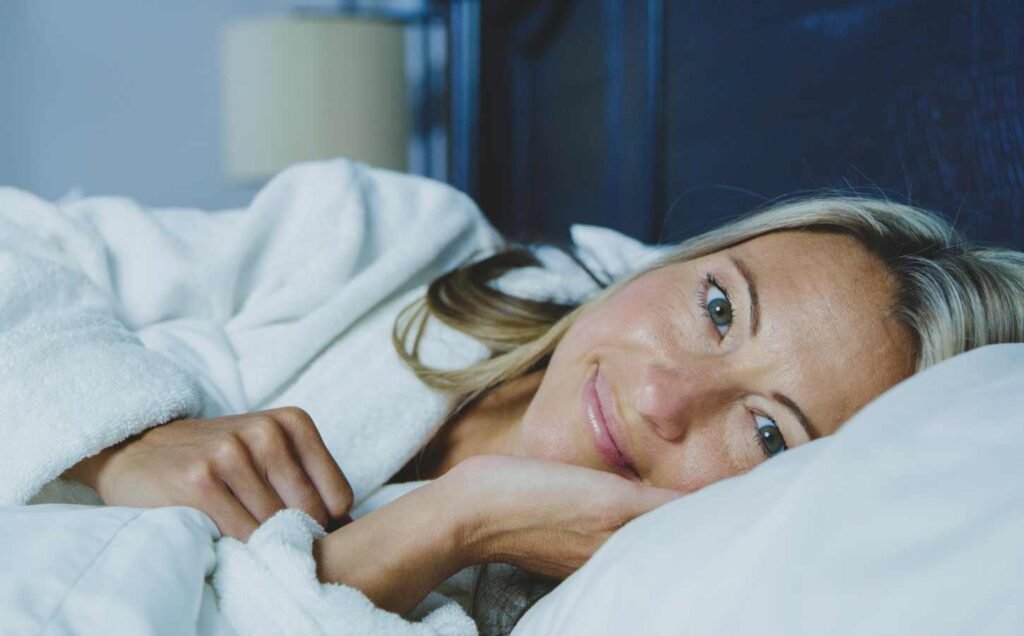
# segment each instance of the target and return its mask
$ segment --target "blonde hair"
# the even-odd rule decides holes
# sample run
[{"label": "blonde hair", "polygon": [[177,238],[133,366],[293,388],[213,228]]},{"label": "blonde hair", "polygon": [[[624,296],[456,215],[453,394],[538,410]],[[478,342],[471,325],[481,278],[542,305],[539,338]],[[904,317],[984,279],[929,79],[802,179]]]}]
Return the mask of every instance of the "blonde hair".
[{"label": "blonde hair", "polygon": [[[504,383],[543,366],[578,314],[591,304],[597,303],[652,269],[705,256],[768,233],[789,230],[822,231],[852,236],[882,261],[896,282],[892,314],[913,338],[916,371],[963,352],[986,344],[1024,341],[1024,253],[1006,248],[976,246],[968,241],[939,215],[908,205],[864,197],[816,196],[772,205],[685,241],[649,267],[605,287],[600,294],[578,306],[528,300],[503,294],[489,283],[510,269],[540,265],[526,248],[513,248],[451,271],[432,282],[425,296],[404,309],[396,320],[392,340],[401,357],[426,385],[458,397],[456,411]],[[417,350],[427,322],[431,317],[482,342],[491,350],[491,357],[471,366],[454,370],[438,370],[421,363]]]}]

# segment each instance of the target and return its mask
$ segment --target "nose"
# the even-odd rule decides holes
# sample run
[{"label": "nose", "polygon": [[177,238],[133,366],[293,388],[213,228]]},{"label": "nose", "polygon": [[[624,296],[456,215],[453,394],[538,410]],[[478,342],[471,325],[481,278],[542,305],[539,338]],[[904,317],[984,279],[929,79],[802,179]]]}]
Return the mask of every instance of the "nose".
[{"label": "nose", "polygon": [[696,363],[685,368],[668,368],[661,366],[650,366],[645,369],[633,397],[633,405],[636,411],[653,426],[658,435],[668,441],[674,441],[683,437],[690,426],[701,418],[710,418],[715,408],[723,404],[733,392],[726,370]]}]

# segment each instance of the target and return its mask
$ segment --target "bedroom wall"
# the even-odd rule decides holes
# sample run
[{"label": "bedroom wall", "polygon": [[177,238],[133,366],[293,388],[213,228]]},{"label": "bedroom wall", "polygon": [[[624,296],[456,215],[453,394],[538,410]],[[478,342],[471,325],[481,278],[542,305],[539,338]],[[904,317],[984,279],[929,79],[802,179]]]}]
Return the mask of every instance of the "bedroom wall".
[{"label": "bedroom wall", "polygon": [[336,3],[326,0],[176,0],[172,3],[153,0],[2,0],[0,10],[0,184],[21,187],[53,199],[78,186],[84,194],[124,194],[151,205],[176,205],[215,208],[238,206],[248,201],[256,190],[227,183],[220,171],[219,28],[230,19],[265,13],[282,13],[293,7],[330,7]]}]

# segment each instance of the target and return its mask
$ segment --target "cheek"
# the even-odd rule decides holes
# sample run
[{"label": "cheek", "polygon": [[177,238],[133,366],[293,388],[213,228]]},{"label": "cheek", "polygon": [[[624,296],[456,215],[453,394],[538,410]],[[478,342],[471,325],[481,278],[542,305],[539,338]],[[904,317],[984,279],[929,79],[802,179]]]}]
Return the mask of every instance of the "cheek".
[{"label": "cheek", "polygon": [[[556,350],[555,355],[577,354],[591,350],[623,343],[628,340],[635,340],[640,333],[649,335],[665,322],[664,315],[671,314],[667,301],[670,297],[663,286],[644,277],[633,282],[610,298],[588,308],[569,329]],[[680,311],[681,307],[675,307],[672,311]]]},{"label": "cheek", "polygon": [[650,476],[652,486],[668,488],[685,493],[694,492],[721,478],[721,445],[711,438],[699,434],[691,436],[671,453],[666,455],[658,465],[655,473]]},{"label": "cheek", "polygon": [[684,433],[671,440],[660,437],[654,425],[641,419],[635,421],[639,428],[638,436],[650,442],[644,446],[650,451],[649,460],[651,484],[684,492],[693,492],[721,480],[746,473],[765,460],[756,435],[756,426],[749,411],[750,405],[737,401],[720,412],[688,421]]},{"label": "cheek", "polygon": [[578,464],[575,434],[577,420],[576,414],[572,408],[575,393],[571,386],[556,386],[555,380],[562,380],[565,375],[552,375],[550,367],[541,385],[524,414],[520,429],[523,449],[525,456],[564,463]]},{"label": "cheek", "polygon": [[756,457],[751,455],[751,440],[753,434],[732,423],[716,423],[712,425],[698,425],[689,431],[683,440],[668,448],[659,449],[657,465],[651,477],[652,485],[676,490],[687,493],[697,491],[715,482],[747,472],[756,465]]}]

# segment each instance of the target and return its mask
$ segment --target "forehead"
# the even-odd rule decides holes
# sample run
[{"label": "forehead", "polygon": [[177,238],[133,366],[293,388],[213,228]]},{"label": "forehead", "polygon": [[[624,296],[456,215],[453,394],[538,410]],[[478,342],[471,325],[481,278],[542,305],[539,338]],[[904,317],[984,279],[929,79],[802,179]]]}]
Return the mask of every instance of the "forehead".
[{"label": "forehead", "polygon": [[[774,363],[782,391],[797,400],[820,427],[830,432],[867,402],[911,373],[909,338],[892,317],[895,287],[891,276],[882,263],[853,238],[837,234],[802,231],[788,231],[764,235],[728,249],[708,258],[733,258],[743,263],[753,277],[759,299],[761,328],[756,339],[749,344],[757,354]],[[746,306],[745,291],[735,296]]]},{"label": "forehead", "polygon": [[724,250],[725,254],[740,258],[752,265],[756,265],[765,279],[764,284],[782,293],[801,293],[812,287],[815,291],[847,293],[854,290],[859,290],[856,306],[870,300],[876,304],[891,305],[894,289],[892,280],[884,265],[855,239],[841,234],[806,231],[784,231],[763,235]]}]

